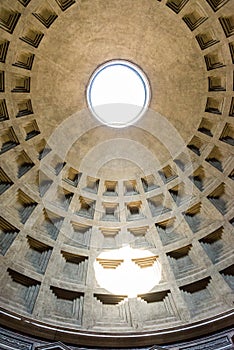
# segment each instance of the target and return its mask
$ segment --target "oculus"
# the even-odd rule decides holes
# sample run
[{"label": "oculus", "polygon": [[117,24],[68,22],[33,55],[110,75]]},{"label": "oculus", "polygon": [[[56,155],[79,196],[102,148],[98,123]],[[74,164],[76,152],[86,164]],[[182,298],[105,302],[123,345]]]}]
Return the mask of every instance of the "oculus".
[{"label": "oculus", "polygon": [[149,82],[144,72],[137,65],[125,60],[113,60],[105,63],[98,67],[92,74],[87,87],[86,95],[88,106],[92,114],[102,123],[108,126],[118,128],[126,127],[137,122],[147,110],[150,102],[150,87]]}]

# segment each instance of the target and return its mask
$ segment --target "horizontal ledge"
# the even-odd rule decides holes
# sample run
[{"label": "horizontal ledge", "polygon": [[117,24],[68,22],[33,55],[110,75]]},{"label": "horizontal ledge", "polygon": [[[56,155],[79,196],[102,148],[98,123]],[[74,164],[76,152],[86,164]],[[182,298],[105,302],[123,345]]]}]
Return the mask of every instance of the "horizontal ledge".
[{"label": "horizontal ledge", "polygon": [[113,348],[121,348],[132,347],[149,346],[153,344],[167,344],[180,341],[191,340],[196,337],[204,336],[227,328],[232,326],[234,322],[234,312],[227,312],[205,320],[178,327],[176,327],[155,331],[131,332],[121,333],[119,332],[113,333],[88,331],[62,327],[39,321],[31,319],[31,318],[19,315],[10,311],[0,308],[0,324],[14,330],[22,332],[32,337],[38,337],[49,340],[60,341],[68,344],[72,344],[88,346],[95,346]]}]

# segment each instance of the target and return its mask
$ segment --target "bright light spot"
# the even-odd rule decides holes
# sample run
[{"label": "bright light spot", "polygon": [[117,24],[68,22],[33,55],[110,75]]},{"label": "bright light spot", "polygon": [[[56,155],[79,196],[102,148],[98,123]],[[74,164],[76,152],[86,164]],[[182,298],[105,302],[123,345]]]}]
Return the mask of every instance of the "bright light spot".
[{"label": "bright light spot", "polygon": [[141,69],[128,61],[118,60],[116,61],[109,61],[96,70],[91,77],[87,90],[87,101],[92,114],[101,122],[109,126],[121,128],[131,124],[135,122],[144,114],[148,107],[150,96],[149,84],[145,75]]},{"label": "bright light spot", "polygon": [[122,248],[106,252],[102,252],[98,257],[98,259],[121,260],[125,260],[115,269],[105,268],[97,261],[94,262],[94,267],[96,279],[100,287],[104,288],[110,292],[117,295],[126,295],[130,298],[136,297],[139,294],[143,294],[149,292],[154,286],[158,284],[161,278],[161,264],[156,260],[152,266],[141,268],[131,259],[136,259],[150,257],[154,256],[151,251],[145,250],[134,249],[128,246]]}]

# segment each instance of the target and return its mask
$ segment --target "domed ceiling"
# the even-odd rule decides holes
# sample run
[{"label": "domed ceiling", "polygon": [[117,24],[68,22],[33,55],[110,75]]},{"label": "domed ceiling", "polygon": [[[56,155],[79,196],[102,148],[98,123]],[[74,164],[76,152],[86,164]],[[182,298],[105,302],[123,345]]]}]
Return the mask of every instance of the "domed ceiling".
[{"label": "domed ceiling", "polygon": [[[150,0],[120,1],[82,0],[2,0],[0,6],[0,185],[1,307],[1,324],[38,336],[76,344],[118,347],[162,344],[187,339],[221,329],[232,324],[233,300],[233,187],[234,99],[233,95],[234,31],[233,0]],[[90,78],[97,67],[111,60],[126,60],[140,67],[149,80],[151,93],[149,109],[138,122],[125,128],[117,129],[101,124],[91,113],[87,105],[86,91]]]}]

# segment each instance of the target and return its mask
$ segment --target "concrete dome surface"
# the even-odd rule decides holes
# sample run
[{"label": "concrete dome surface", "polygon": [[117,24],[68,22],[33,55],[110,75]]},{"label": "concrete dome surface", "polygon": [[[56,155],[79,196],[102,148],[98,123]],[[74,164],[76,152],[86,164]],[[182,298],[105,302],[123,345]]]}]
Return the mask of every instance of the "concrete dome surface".
[{"label": "concrete dome surface", "polygon": [[[234,216],[233,212],[234,76],[234,4],[232,0],[107,0],[1,0],[0,5],[0,250],[1,257],[0,294],[0,326],[42,339],[62,342],[49,349],[66,349],[67,345],[115,348],[163,346],[187,341],[229,328],[233,325],[233,298],[234,276],[233,259],[234,243],[233,234]],[[131,74],[122,76],[121,87],[112,89],[120,94],[123,101],[142,101],[126,104],[129,113],[145,109],[139,118],[121,127],[111,127],[115,116],[123,125],[123,112],[117,98],[111,106],[106,103],[111,87],[94,86],[104,104],[100,107],[111,121],[108,127],[93,115],[87,95],[90,91],[90,80],[94,72],[99,72],[111,62],[128,62],[130,69],[137,66],[144,77],[139,84],[141,89],[149,88],[148,96],[137,95],[138,76],[131,83]],[[46,345],[37,345],[36,349],[47,349]],[[118,71],[114,83],[118,85]]]}]

